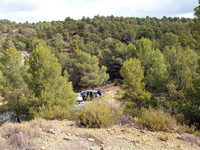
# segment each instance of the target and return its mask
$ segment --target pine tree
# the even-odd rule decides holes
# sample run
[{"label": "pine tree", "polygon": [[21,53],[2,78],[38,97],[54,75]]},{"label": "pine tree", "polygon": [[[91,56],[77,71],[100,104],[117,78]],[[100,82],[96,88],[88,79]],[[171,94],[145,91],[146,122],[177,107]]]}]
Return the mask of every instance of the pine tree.
[{"label": "pine tree", "polygon": [[[79,50],[75,50],[74,57],[74,63],[73,67],[72,80],[74,81],[74,85],[77,86],[81,87],[86,88],[88,87],[93,88],[96,86],[100,86],[104,84],[109,78],[109,75],[106,73],[107,69],[105,66],[99,67],[99,59],[95,56],[93,56],[89,54]],[[74,76],[77,79],[73,79]]]},{"label": "pine tree", "polygon": [[199,53],[200,49],[200,43],[199,45],[200,39],[199,35],[200,33],[200,2],[199,0],[199,5],[194,9],[195,13],[193,14],[197,17],[193,19],[195,20],[194,21],[193,25],[191,29],[191,33],[193,37],[197,40],[197,50]]},{"label": "pine tree", "polygon": [[165,89],[168,76],[167,70],[167,66],[166,66],[163,54],[161,53],[159,49],[154,50],[153,47],[152,42],[148,39],[143,38],[137,41],[137,51],[136,55],[139,60],[140,58],[141,63],[144,68],[144,80],[147,84],[147,87],[155,90],[161,92]]},{"label": "pine tree", "polygon": [[24,67],[22,63],[22,56],[21,52],[13,48],[12,48],[5,50],[5,51],[3,55],[0,59],[0,70],[1,74],[0,81],[1,84],[0,89],[1,96],[3,97],[4,105],[5,103],[4,107],[6,107],[8,111],[12,111],[16,114],[18,122],[20,122],[20,117],[22,114],[26,114],[28,112],[27,107],[27,95],[28,89],[23,77],[23,74],[25,71]]},{"label": "pine tree", "polygon": [[61,66],[58,62],[57,58],[52,54],[50,52],[48,48],[48,47],[39,44],[36,48],[32,53],[29,59],[28,79],[29,87],[35,94],[35,96],[40,100],[35,103],[35,106],[32,108],[37,110],[39,106],[43,106],[41,105],[47,106],[51,105],[52,106],[56,105],[67,109],[71,105],[75,103],[76,97],[75,93],[73,91],[71,82],[68,81],[68,76],[66,71],[64,76],[61,75]]},{"label": "pine tree", "polygon": [[176,46],[178,47],[171,47],[173,48],[165,47],[164,53],[167,64],[167,68],[169,73],[169,79],[170,81],[167,86],[170,97],[175,100],[180,99],[184,99],[184,89],[192,85],[192,82],[194,78],[199,74],[197,74],[198,64],[198,56],[196,52],[188,47],[185,49],[184,49],[180,46]]},{"label": "pine tree", "polygon": [[124,62],[124,63],[120,71],[121,76],[123,77],[125,86],[124,90],[125,92],[125,96],[127,100],[127,101],[136,102],[138,106],[141,106],[141,104],[143,101],[144,100],[149,100],[151,96],[151,94],[145,90],[145,83],[143,82],[142,81],[144,77],[144,70],[142,66],[141,65],[140,61],[138,59],[134,58],[135,59],[130,59]]},{"label": "pine tree", "polygon": [[161,92],[165,91],[168,77],[167,66],[165,63],[164,57],[162,53],[161,53],[159,49],[155,49],[157,50],[153,50],[150,54],[150,56],[149,60],[146,60],[147,64],[147,66],[145,66],[145,75],[146,73],[144,80],[147,84],[148,87],[150,87],[157,92]]}]

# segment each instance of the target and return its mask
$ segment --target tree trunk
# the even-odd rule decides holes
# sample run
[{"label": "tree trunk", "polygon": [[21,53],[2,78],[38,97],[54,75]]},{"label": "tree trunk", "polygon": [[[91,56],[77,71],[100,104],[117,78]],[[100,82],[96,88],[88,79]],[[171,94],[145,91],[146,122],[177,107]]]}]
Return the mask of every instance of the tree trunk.
[{"label": "tree trunk", "polygon": [[19,114],[19,108],[20,110],[19,105],[19,94],[17,97],[17,108],[18,106],[17,115],[17,122],[20,123],[21,123],[20,117]]},{"label": "tree trunk", "polygon": [[19,116],[17,116],[17,122],[20,123],[21,123],[21,121]]}]

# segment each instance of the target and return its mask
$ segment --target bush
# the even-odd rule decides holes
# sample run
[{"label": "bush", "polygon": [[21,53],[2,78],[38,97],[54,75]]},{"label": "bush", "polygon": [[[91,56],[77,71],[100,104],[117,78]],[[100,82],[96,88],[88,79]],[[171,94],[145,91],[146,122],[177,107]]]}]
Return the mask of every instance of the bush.
[{"label": "bush", "polygon": [[121,113],[121,109],[119,105],[120,104],[115,104],[102,101],[97,101],[90,103],[86,103],[83,108],[78,115],[77,120],[78,123],[83,126],[90,128],[95,128],[108,127],[113,125],[116,121],[118,117]]},{"label": "bush", "polygon": [[78,119],[78,117],[80,113],[83,108],[81,107],[73,106],[75,107],[71,107],[69,111],[68,117],[67,118],[68,120],[77,121]]},{"label": "bush", "polygon": [[1,137],[3,137],[9,141],[10,146],[11,146],[16,150],[35,149],[33,148],[34,146],[33,139],[41,136],[41,128],[40,128],[37,126],[31,126],[31,124],[27,123],[18,124],[6,123],[1,127],[1,133],[0,131]]},{"label": "bush", "polygon": [[176,121],[171,115],[164,112],[162,108],[155,110],[150,107],[149,109],[143,108],[141,109],[140,113],[139,118],[136,118],[135,121],[140,124],[144,127],[145,127],[152,130],[159,131],[171,131],[175,129],[176,127]]},{"label": "bush", "polygon": [[69,113],[67,112],[69,112],[68,109],[60,107],[61,106],[51,106],[47,107],[43,106],[39,108],[39,114],[38,112],[35,116],[35,118],[43,118],[49,120],[58,119],[60,120],[65,119],[67,118]]},{"label": "bush", "polygon": [[188,125],[182,124],[178,124],[178,132],[181,133],[187,133],[192,134],[199,135],[200,133],[197,129],[195,125],[191,125],[190,128]]},{"label": "bush", "polygon": [[134,102],[126,102],[124,108],[124,113],[128,115],[129,115],[134,118],[134,117],[138,117],[139,115],[140,110],[139,109],[138,105]]},{"label": "bush", "polygon": [[181,138],[183,141],[188,142],[192,144],[196,144],[196,145],[200,146],[200,138],[194,135],[188,134],[183,134],[182,133]]},{"label": "bush", "polygon": [[116,86],[121,86],[123,84],[123,80],[121,79],[115,79],[114,82]]},{"label": "bush", "polygon": [[125,126],[125,125],[133,123],[132,122],[132,117],[128,115],[124,114],[123,114],[120,116],[119,117],[117,120],[117,125],[121,126]]}]

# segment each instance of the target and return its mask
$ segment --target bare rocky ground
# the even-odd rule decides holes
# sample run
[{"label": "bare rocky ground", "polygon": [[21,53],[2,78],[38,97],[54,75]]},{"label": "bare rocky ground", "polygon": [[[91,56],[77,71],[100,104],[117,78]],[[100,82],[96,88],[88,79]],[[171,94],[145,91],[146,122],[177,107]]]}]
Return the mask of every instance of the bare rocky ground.
[{"label": "bare rocky ground", "polygon": [[[65,121],[49,121],[49,123],[53,125],[52,128],[46,131],[43,129],[41,137],[36,139],[35,142],[36,143],[34,147],[39,150],[99,150],[200,150],[200,145],[196,143],[185,141],[183,141],[184,137],[192,137],[193,135],[184,134],[180,135],[176,133],[154,132],[146,130],[142,130],[133,125],[128,127],[124,126],[125,127],[116,126],[106,129],[93,129],[81,128],[76,125],[75,122],[71,121],[63,120]],[[200,143],[200,141],[195,141],[198,142]]]}]

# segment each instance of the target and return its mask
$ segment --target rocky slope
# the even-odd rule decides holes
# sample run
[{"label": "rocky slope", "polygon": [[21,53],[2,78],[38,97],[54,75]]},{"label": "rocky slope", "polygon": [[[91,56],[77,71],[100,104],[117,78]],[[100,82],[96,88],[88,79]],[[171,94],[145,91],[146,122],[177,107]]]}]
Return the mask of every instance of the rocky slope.
[{"label": "rocky slope", "polygon": [[44,130],[43,128],[42,137],[35,139],[35,148],[43,150],[80,150],[104,150],[102,149],[109,150],[170,150],[200,150],[200,139],[196,138],[192,135],[184,134],[180,135],[175,133],[155,132],[144,130],[138,129],[137,126],[132,125],[128,127],[124,126],[125,127],[116,126],[106,129],[91,129],[81,128],[76,126],[75,122],[71,121],[63,120],[65,121],[48,121],[52,125],[52,129]]}]

